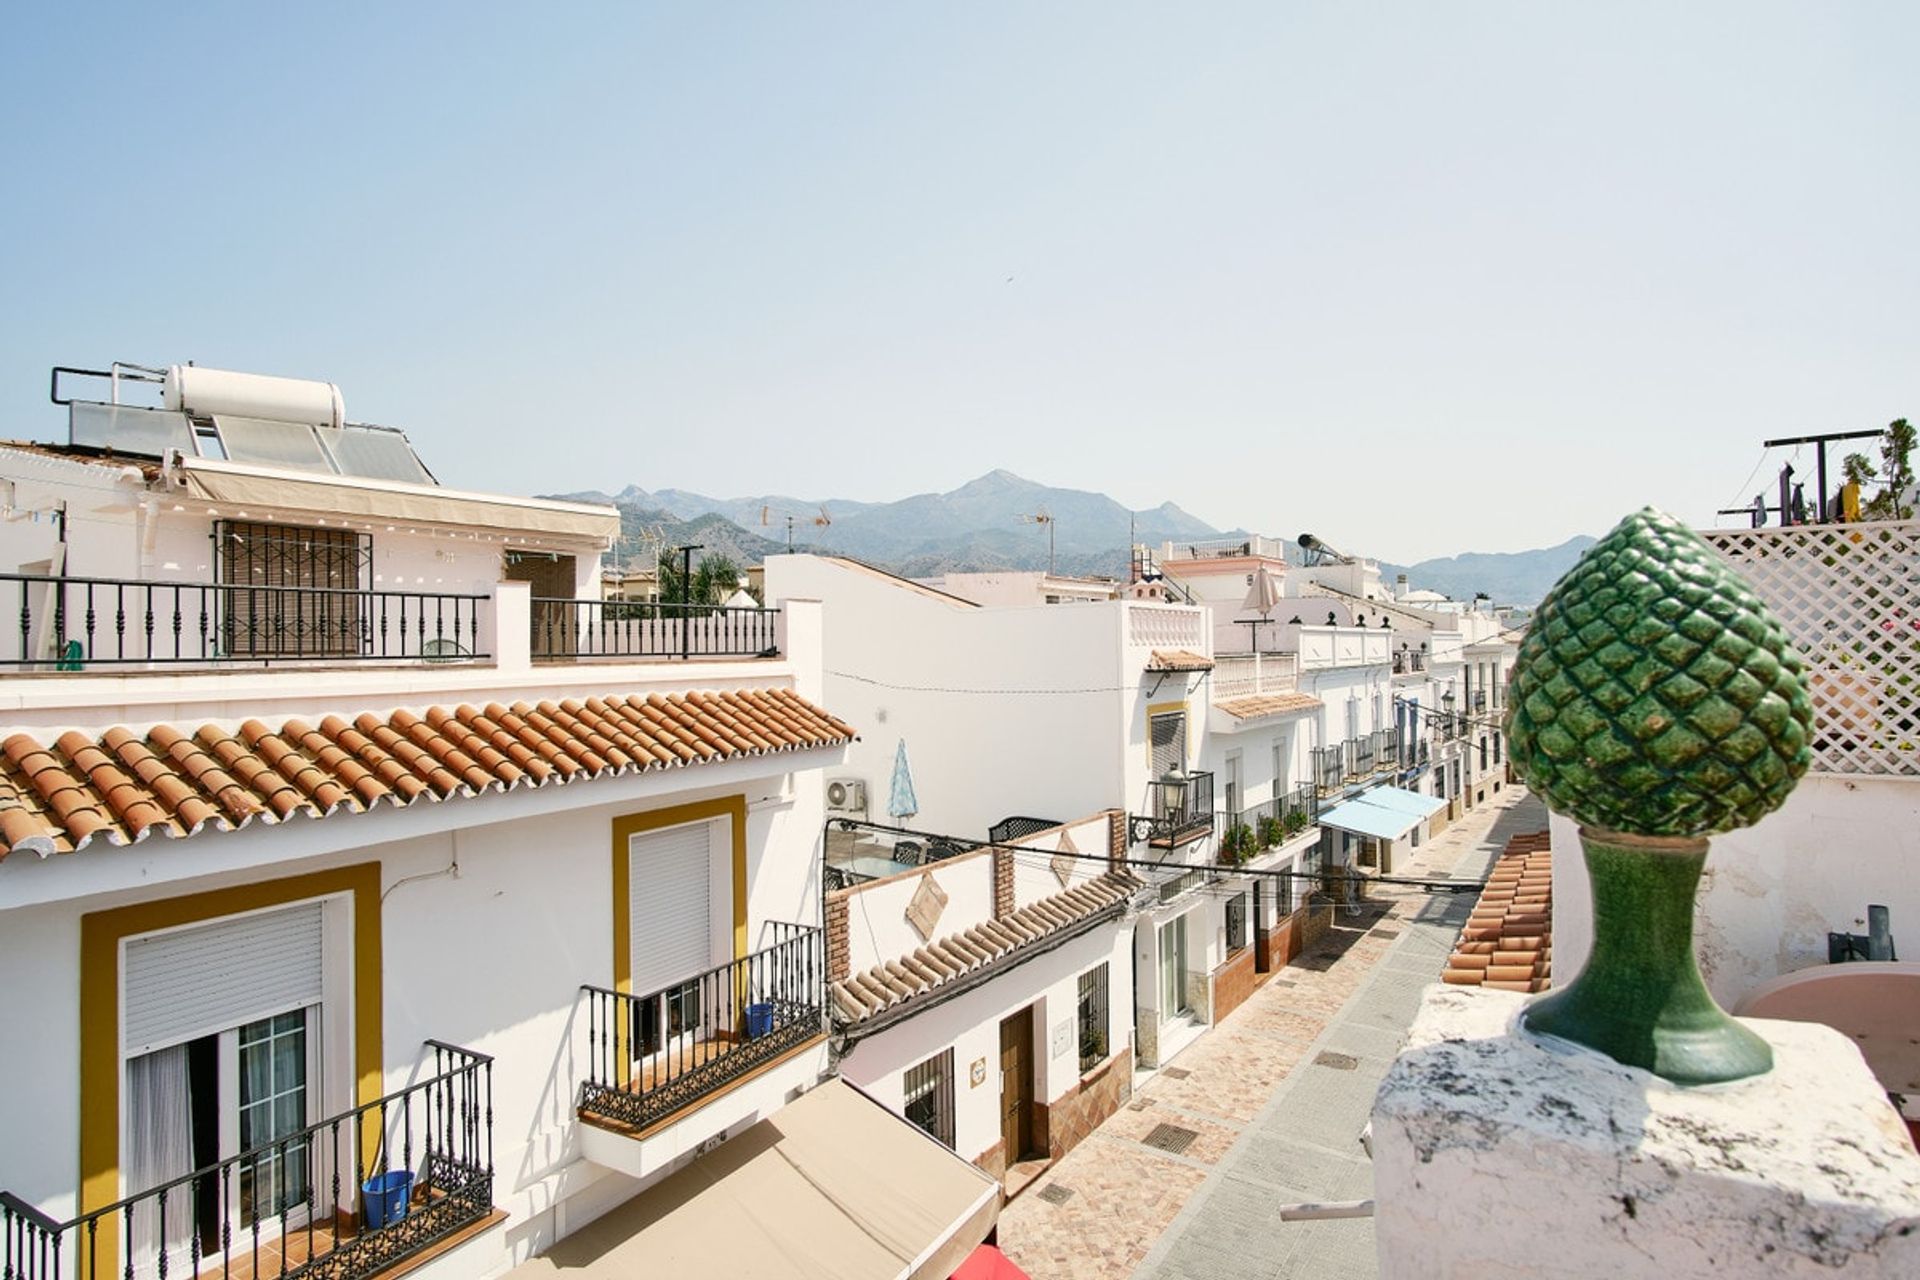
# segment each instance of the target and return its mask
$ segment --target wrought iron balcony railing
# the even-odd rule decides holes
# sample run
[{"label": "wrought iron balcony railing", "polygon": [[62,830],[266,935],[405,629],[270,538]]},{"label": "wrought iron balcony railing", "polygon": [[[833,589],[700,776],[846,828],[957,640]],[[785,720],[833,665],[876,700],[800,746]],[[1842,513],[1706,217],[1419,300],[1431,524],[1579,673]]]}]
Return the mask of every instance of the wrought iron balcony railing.
[{"label": "wrought iron balcony railing", "polygon": [[589,1057],[578,1106],[582,1117],[607,1121],[635,1131],[646,1130],[825,1032],[825,964],[823,931],[817,927],[774,922],[774,944],[739,959],[716,966],[670,986],[641,995],[585,984],[580,988],[587,1005]]},{"label": "wrought iron balcony railing", "polygon": [[481,614],[489,596],[435,592],[251,585],[15,574],[0,574],[0,615],[17,624],[0,631],[0,665],[80,672],[96,665],[262,664],[327,661],[450,660],[480,657]]},{"label": "wrought iron balcony railing", "polygon": [[1214,775],[1206,770],[1187,774],[1184,784],[1175,787],[1163,782],[1149,784],[1149,812],[1143,815],[1130,815],[1129,834],[1133,841],[1145,841],[1157,847],[1171,847],[1193,842],[1214,829]]},{"label": "wrought iron balcony railing", "polygon": [[4,1275],[10,1280],[183,1280],[216,1274],[231,1280],[297,1280],[305,1275],[333,1280],[362,1280],[406,1261],[493,1213],[492,1057],[430,1040],[433,1074],[410,1086],[61,1223],[10,1193],[0,1193]]},{"label": "wrought iron balcony railing", "polygon": [[1311,829],[1318,814],[1319,808],[1316,788],[1309,782],[1287,790],[1275,798],[1227,815],[1227,829],[1243,825],[1250,830],[1261,847],[1273,847],[1296,838]]},{"label": "wrought iron balcony railing", "polygon": [[534,658],[624,657],[633,658],[768,657],[778,655],[778,608],[771,608],[535,597],[532,601],[532,646]]}]

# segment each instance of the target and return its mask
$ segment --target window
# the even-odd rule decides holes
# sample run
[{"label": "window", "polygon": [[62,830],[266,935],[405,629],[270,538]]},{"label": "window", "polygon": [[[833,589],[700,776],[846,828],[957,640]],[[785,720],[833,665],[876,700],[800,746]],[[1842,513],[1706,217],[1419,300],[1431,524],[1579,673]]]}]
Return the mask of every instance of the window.
[{"label": "window", "polygon": [[371,561],[370,538],[347,530],[220,520],[214,530],[217,579],[223,586],[245,589],[222,592],[220,625],[222,649],[230,656],[343,656],[361,653],[365,626],[363,598],[352,593],[364,590]]},{"label": "window", "polygon": [[1187,757],[1186,718],[1184,710],[1153,715],[1150,719],[1151,762],[1152,776],[1155,781],[1177,767],[1184,771]]},{"label": "window", "polygon": [[[1276,911],[1278,917],[1283,918],[1291,914],[1294,910],[1295,890],[1295,879],[1291,874],[1274,879]],[[1298,865],[1286,869],[1291,872],[1305,869]]]},{"label": "window", "polygon": [[1230,820],[1236,820],[1242,809],[1242,753],[1237,751],[1228,754],[1225,758],[1225,808]]},{"label": "window", "polygon": [[904,1117],[950,1148],[954,1147],[953,1050],[949,1048],[908,1070],[904,1078]]},{"label": "window", "polygon": [[1483,734],[1478,741],[1479,770],[1483,772],[1489,768],[1489,746],[1487,737]]},{"label": "window", "polygon": [[[243,1026],[238,1033],[239,1148],[246,1152],[302,1132],[309,1118],[308,1089],[307,1017],[303,1009]],[[240,1167],[238,1180],[242,1220],[246,1225],[279,1215],[308,1201],[307,1140],[303,1137]]]},{"label": "window", "polygon": [[1492,736],[1492,752],[1494,763],[1500,763],[1502,759],[1501,734],[1496,730]]},{"label": "window", "polygon": [[1285,735],[1277,736],[1272,748],[1275,792],[1277,796],[1284,796],[1291,788],[1290,773],[1291,753],[1288,748],[1288,741]]},{"label": "window", "polygon": [[1105,1061],[1109,1053],[1109,1032],[1108,965],[1104,963],[1080,975],[1078,981],[1077,1004],[1077,1022],[1079,1053],[1079,1069],[1084,1074]]},{"label": "window", "polygon": [[1244,949],[1248,944],[1247,932],[1248,914],[1248,896],[1244,892],[1228,899],[1225,905],[1226,942],[1228,954],[1232,954]]}]

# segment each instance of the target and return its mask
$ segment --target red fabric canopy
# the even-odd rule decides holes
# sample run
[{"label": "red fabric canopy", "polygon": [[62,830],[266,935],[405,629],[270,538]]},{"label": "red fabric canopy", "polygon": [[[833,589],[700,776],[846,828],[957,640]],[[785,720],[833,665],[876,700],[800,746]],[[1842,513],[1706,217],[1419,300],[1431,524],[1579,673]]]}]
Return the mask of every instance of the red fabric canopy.
[{"label": "red fabric canopy", "polygon": [[952,1280],[1032,1280],[1029,1275],[992,1245],[981,1244],[976,1248],[953,1274]]}]

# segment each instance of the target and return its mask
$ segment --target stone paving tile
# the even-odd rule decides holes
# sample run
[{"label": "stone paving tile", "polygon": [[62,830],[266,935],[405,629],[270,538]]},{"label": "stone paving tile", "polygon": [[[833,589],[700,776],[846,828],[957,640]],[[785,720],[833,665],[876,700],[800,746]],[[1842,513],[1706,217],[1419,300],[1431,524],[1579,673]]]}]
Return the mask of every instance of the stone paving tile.
[{"label": "stone paving tile", "polygon": [[1148,1106],[1142,1110],[1124,1107],[1101,1126],[1099,1132],[1102,1137],[1140,1142],[1159,1124],[1165,1123],[1192,1131],[1197,1135],[1181,1154],[1186,1159],[1208,1164],[1217,1162],[1239,1137],[1240,1127],[1199,1118],[1197,1114],[1184,1108],[1177,1110],[1162,1104],[1153,1094],[1146,1094]]},{"label": "stone paving tile", "polygon": [[[1264,984],[1235,1012],[1176,1058],[1187,1077],[1156,1076],[1125,1107],[1001,1213],[1000,1246],[1032,1275],[1050,1280],[1122,1280],[1153,1255],[1152,1276],[1230,1280],[1295,1276],[1374,1276],[1371,1220],[1281,1223],[1274,1212],[1285,1199],[1357,1198],[1371,1193],[1371,1169],[1357,1143],[1378,1084],[1424,986],[1435,980],[1475,896],[1410,892],[1384,895],[1358,918],[1339,916],[1326,939],[1281,974],[1290,985]],[[1397,874],[1453,873],[1459,879],[1477,878],[1510,830],[1539,830],[1546,821],[1515,823],[1512,812],[1529,798],[1515,790],[1428,842]],[[1138,1144],[1155,1123],[1172,1123],[1200,1134],[1180,1159]],[[1352,1070],[1313,1064],[1320,1048],[1344,1049],[1357,1058]],[[1040,1200],[1035,1193],[1053,1182],[1075,1191],[1062,1206]],[[1401,935],[1384,939],[1367,930],[1383,928]]]},{"label": "stone paving tile", "polygon": [[[1000,1247],[1029,1274],[1040,1278],[1122,1277],[1130,1274],[1180,1207],[1207,1176],[1206,1170],[1171,1160],[1130,1143],[1111,1141],[1098,1131],[1001,1213],[999,1232]],[[1075,1192],[1063,1205],[1051,1205],[1033,1193],[1056,1183]]]}]

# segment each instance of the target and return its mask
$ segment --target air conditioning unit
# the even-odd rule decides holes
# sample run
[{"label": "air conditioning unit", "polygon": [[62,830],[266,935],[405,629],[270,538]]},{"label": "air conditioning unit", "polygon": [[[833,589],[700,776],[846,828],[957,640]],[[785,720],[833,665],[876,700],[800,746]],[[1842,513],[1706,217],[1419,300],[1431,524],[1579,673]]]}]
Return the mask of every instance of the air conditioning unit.
[{"label": "air conditioning unit", "polygon": [[867,810],[866,787],[864,781],[856,778],[835,778],[827,780],[826,801],[828,809],[840,812],[863,813]]}]

